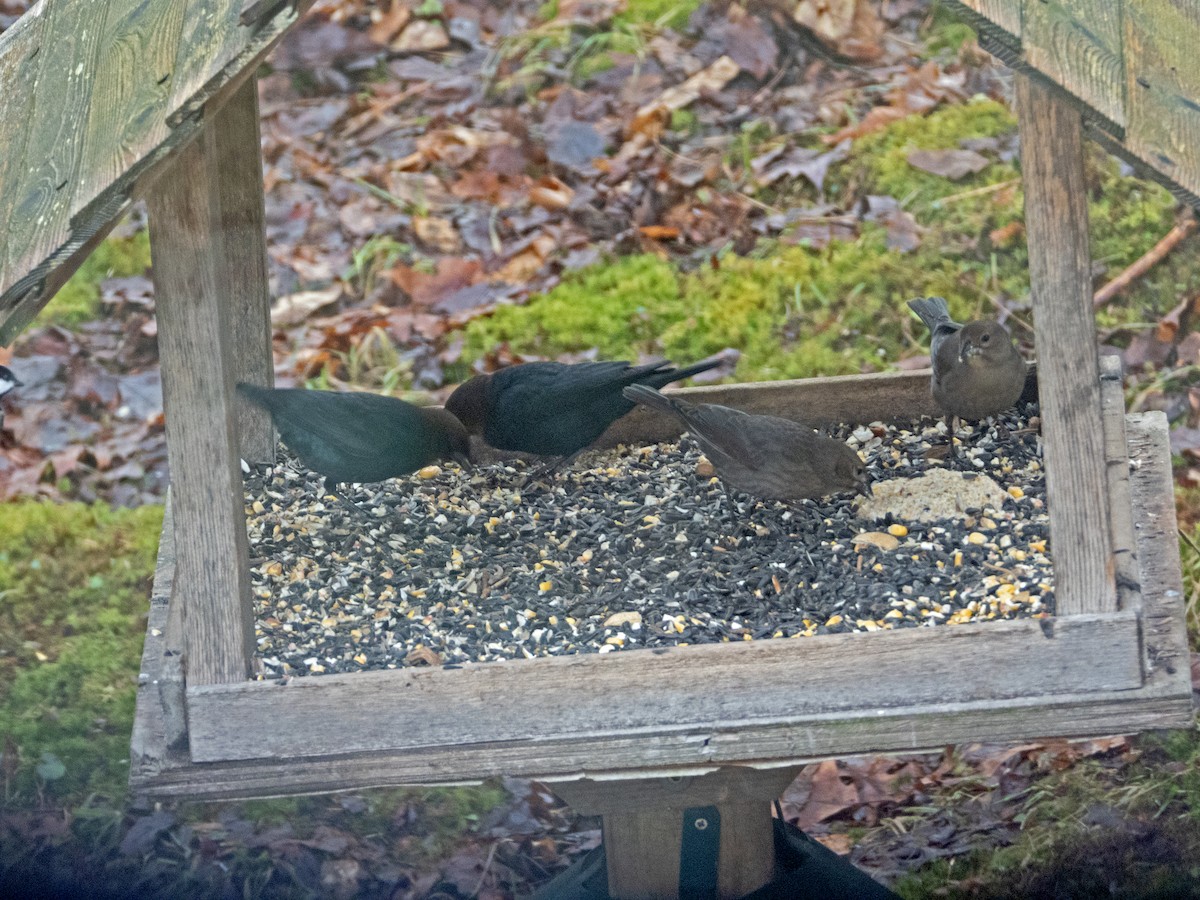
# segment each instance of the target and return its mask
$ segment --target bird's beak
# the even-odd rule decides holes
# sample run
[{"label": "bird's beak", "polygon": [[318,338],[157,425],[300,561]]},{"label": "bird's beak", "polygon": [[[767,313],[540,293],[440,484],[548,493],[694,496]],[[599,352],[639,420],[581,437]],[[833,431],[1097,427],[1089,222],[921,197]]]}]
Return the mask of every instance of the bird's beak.
[{"label": "bird's beak", "polygon": [[25,384],[18,379],[14,374],[12,377],[11,383],[13,387],[21,387]]},{"label": "bird's beak", "polygon": [[873,488],[871,482],[865,480],[858,485],[858,493],[867,497],[873,497]]},{"label": "bird's beak", "polygon": [[471,471],[473,467],[468,455],[457,453],[452,456],[455,461],[459,463],[465,471]]}]

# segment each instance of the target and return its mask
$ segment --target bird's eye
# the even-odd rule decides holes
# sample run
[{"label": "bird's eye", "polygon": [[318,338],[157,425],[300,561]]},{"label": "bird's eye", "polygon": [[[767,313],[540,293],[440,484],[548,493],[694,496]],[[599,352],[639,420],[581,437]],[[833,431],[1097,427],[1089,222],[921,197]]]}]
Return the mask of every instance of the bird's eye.
[{"label": "bird's eye", "polygon": [[981,344],[986,344],[990,342],[991,337],[990,333],[985,333],[981,334],[980,341]]}]

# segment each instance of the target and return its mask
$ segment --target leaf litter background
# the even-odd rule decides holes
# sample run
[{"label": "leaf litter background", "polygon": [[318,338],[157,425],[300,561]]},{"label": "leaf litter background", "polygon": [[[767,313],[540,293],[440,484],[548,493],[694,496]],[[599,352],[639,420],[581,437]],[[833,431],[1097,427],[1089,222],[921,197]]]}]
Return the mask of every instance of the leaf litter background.
[{"label": "leaf litter background", "polygon": [[[943,64],[917,58],[929,2],[837,0],[703,6],[675,29],[656,30],[637,56],[613,51],[614,66],[587,71],[591,41],[616,33],[623,4],[614,0],[561,0],[549,19],[541,2],[322,2],[275,50],[260,85],[276,368],[280,383],[348,379],[355,354],[384,335],[414,388],[441,397],[463,371],[461,326],[470,318],[553,287],[565,273],[615,254],[650,251],[696,266],[711,265],[719,251],[750,252],[764,237],[822,242],[854,238],[861,221],[882,222],[891,248],[912,250],[922,231],[896,197],[823,199],[824,178],[854,139],[900,119],[980,94],[1006,96],[1007,73],[977,51]],[[433,845],[421,825],[430,808],[416,800],[396,804],[377,834],[353,824],[373,808],[358,794],[304,800],[303,823],[264,825],[239,804],[209,804],[209,817],[168,809],[131,809],[122,818],[118,857],[144,866],[146,894],[187,870],[197,893],[242,893],[234,874],[245,854],[266,854],[270,862],[258,891],[271,896],[508,898],[541,882],[599,843],[596,822],[577,819],[537,783],[505,781],[507,800],[448,845]],[[152,283],[142,274],[102,282],[103,316],[76,329],[34,327],[13,348],[25,386],[3,421],[0,493],[138,504],[162,502],[167,479]],[[782,800],[787,818],[886,882],[927,863],[1011,844],[1024,823],[1022,802],[1045,775],[1090,760],[1115,783],[1142,753],[1129,739],[951,747],[941,753],[828,761],[807,767]],[[73,848],[61,809],[5,810],[0,827],[57,856],[55,866],[82,874],[96,863]],[[745,124],[766,120],[784,135],[829,125],[822,148],[778,142],[738,173],[725,163]],[[1159,361],[1190,335],[1192,307],[1186,302],[1131,343],[1126,362]],[[1015,147],[913,152],[909,165],[952,180],[979,170]],[[822,200],[804,209],[772,209],[752,198],[753,187],[804,178]],[[1147,826],[1101,804],[1093,822],[1143,844]],[[670,117],[683,111],[697,119],[691,138],[662,142]],[[26,4],[0,0],[0,27],[8,27]],[[1170,401],[1200,409],[1200,399],[1189,389]],[[137,213],[116,232],[129,235],[145,227]],[[1180,450],[1200,448],[1200,433],[1184,432]],[[487,366],[521,361],[501,348]]]}]

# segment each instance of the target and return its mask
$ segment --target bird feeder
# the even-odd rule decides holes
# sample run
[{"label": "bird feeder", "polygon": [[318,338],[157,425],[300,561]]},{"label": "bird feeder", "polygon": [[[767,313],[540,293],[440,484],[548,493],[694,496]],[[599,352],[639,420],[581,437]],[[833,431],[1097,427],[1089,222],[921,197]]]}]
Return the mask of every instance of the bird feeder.
[{"label": "bird feeder", "polygon": [[[738,898],[771,879],[770,804],[803,762],[850,754],[918,751],[957,742],[1092,736],[1189,725],[1192,711],[1166,418],[1160,413],[1125,415],[1119,369],[1098,359],[1092,317],[1082,138],[1086,129],[1196,206],[1200,183],[1200,12],[1168,1],[968,2],[986,45],[1015,67],[1057,612],[1052,618],[423,669],[402,669],[266,681],[250,679],[254,644],[240,458],[255,462],[274,458],[269,422],[234,403],[234,382],[270,383],[272,368],[255,68],[309,2],[41,0],[0,38],[0,343],[9,344],[136,199],[145,198],[149,210],[171,480],[138,690],[130,784],[140,793],[165,798],[245,798],[404,785],[465,783],[500,775],[542,778],[582,811],[604,816],[608,892],[615,897],[674,897],[702,869],[712,896]],[[933,414],[925,372],[690,389],[689,398],[817,422],[868,422]],[[616,424],[604,441],[660,439],[663,424],[637,413]],[[706,865],[680,866],[690,851]]]}]

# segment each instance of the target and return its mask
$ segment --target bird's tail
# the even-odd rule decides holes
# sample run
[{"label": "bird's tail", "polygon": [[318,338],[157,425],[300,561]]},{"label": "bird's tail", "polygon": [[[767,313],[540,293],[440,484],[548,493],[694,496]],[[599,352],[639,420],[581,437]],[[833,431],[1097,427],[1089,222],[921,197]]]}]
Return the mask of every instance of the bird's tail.
[{"label": "bird's tail", "polygon": [[236,391],[246,399],[251,402],[269,411],[271,408],[270,400],[273,393],[272,389],[267,388],[260,386],[242,382],[236,383]]},{"label": "bird's tail", "polygon": [[682,419],[686,417],[686,405],[679,401],[664,395],[654,388],[643,384],[633,384],[624,388],[622,394],[626,399],[663,413]]},{"label": "bird's tail", "polygon": [[719,367],[727,361],[723,358],[719,356],[698,362],[690,366],[670,370],[670,382],[681,381],[701,373]]},{"label": "bird's tail", "polygon": [[936,332],[939,326],[953,321],[950,315],[946,301],[940,297],[929,297],[925,298],[915,298],[908,301],[908,305],[921,319],[931,333]]}]

